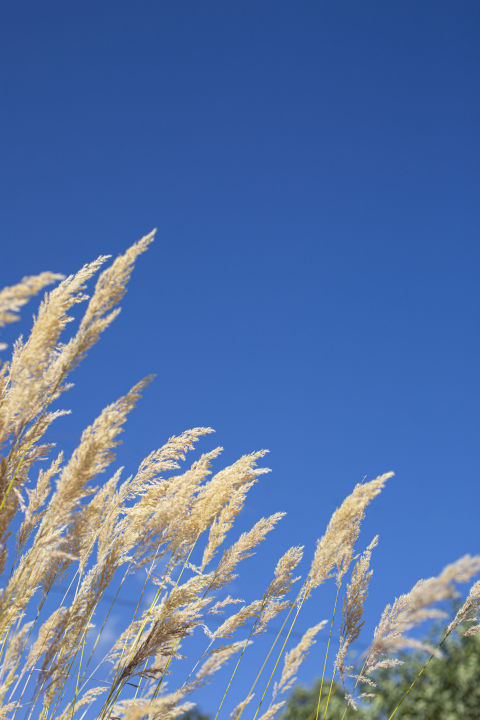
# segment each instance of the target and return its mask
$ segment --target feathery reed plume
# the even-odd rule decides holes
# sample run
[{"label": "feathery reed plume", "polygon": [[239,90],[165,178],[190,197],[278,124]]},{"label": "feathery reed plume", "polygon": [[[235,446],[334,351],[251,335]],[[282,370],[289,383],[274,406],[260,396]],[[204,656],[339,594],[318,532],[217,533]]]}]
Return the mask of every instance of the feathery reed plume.
[{"label": "feathery reed plume", "polygon": [[388,479],[393,477],[394,473],[390,472],[378,477],[374,480],[356,485],[353,492],[345,499],[340,507],[334,513],[328,525],[324,536],[318,541],[317,546],[304,592],[300,602],[308,598],[312,590],[322,584],[333,575],[336,567],[337,586],[340,583],[353,557],[354,544],[358,536],[361,522],[364,518],[366,508],[375,497],[380,493]]},{"label": "feathery reed plume", "polygon": [[324,620],[307,630],[300,641],[297,646],[287,653],[285,657],[284,666],[279,682],[274,684],[272,699],[275,700],[278,695],[285,692],[291,688],[296,680],[296,675],[300,666],[306,658],[310,648],[316,641],[316,636],[320,630],[324,628],[328,620]]},{"label": "feathery reed plume", "polygon": [[293,585],[299,578],[293,576],[294,571],[300,562],[303,556],[303,547],[295,546],[287,551],[279,560],[275,569],[274,578],[267,589],[264,594],[263,601],[264,606],[258,620],[258,624],[254,631],[256,636],[265,630],[268,623],[287,607],[291,607],[292,603],[282,600],[290,591]]},{"label": "feathery reed plume", "polygon": [[91,299],[76,335],[65,349],[65,359],[68,363],[69,370],[74,368],[79,363],[86,353],[98,340],[102,332],[110,325],[120,312],[120,308],[113,309],[123,299],[137,257],[148,249],[149,245],[153,242],[156,230],[154,230],[129,248],[113,262],[111,266],[100,275],[96,285],[94,294]]},{"label": "feathery reed plume", "polygon": [[237,705],[231,713],[230,716],[231,720],[239,720],[246,706],[250,703],[254,696],[254,694],[249,694],[246,699]]},{"label": "feathery reed plume", "polygon": [[404,648],[411,647],[425,650],[431,652],[431,648],[417,640],[406,636],[406,632],[428,619],[445,617],[445,613],[433,606],[439,602],[456,597],[457,593],[454,583],[464,583],[480,571],[480,556],[465,555],[454,563],[447,565],[439,576],[418,581],[409,593],[395,600],[394,605],[387,605],[383,613],[379,624],[375,630],[373,643],[367,657],[366,671],[369,675],[379,667],[385,667],[385,661],[378,659],[388,653],[394,653]]},{"label": "feathery reed plume", "polygon": [[184,696],[182,692],[176,691],[160,698],[152,699],[139,699],[128,701],[122,701],[115,705],[114,710],[115,716],[122,720],[173,720],[194,707],[194,703],[186,702],[180,703]]},{"label": "feathery reed plume", "polygon": [[298,547],[292,547],[280,558],[275,569],[274,578],[264,593],[262,600],[257,600],[245,606],[219,626],[212,635],[212,639],[233,637],[233,633],[250,619],[256,620],[250,636],[256,636],[265,631],[268,623],[287,607],[291,606],[290,602],[281,600],[290,590],[293,584],[298,578],[293,578],[293,571],[302,559],[303,549]]},{"label": "feathery reed plume", "polygon": [[[44,272],[36,276],[24,277],[21,282],[13,286],[4,288],[0,292],[0,327],[17,321],[21,318],[17,313],[31,298],[39,293],[44,287],[57,281],[64,279],[64,275],[50,272]],[[7,348],[6,344],[0,343],[0,351]]]},{"label": "feathery reed plume", "polygon": [[196,681],[202,681],[206,678],[211,676],[226,664],[233,655],[245,648],[249,641],[244,640],[244,641],[237,642],[218,650],[207,658],[199,670],[196,675]]},{"label": "feathery reed plume", "polygon": [[[472,587],[465,602],[456,615],[452,623],[448,626],[446,635],[448,636],[459,624],[466,622],[478,622],[480,619],[477,615],[480,611],[480,580],[478,580]],[[480,624],[471,627],[463,634],[467,636],[478,634],[480,631]]]},{"label": "feathery reed plume", "polygon": [[196,512],[197,516],[202,517],[205,525],[210,525],[209,538],[203,554],[200,569],[201,573],[211,561],[224,540],[235,519],[242,510],[247,492],[257,482],[260,475],[270,472],[269,468],[256,468],[256,462],[266,454],[266,449],[255,453],[244,456],[231,466],[216,474],[209,485],[203,489],[199,496]]},{"label": "feathery reed plume", "polygon": [[234,572],[238,564],[243,560],[251,556],[253,548],[259,545],[285,514],[285,513],[278,512],[267,518],[261,518],[250,531],[242,534],[238,541],[231,546],[228,550],[224,551],[223,555],[215,570],[210,574],[211,578],[210,588],[214,591],[223,587],[234,580],[238,576]]},{"label": "feathery reed plume", "polygon": [[46,508],[41,510],[50,494],[51,490],[51,481],[53,477],[59,473],[61,465],[63,461],[63,452],[62,450],[46,471],[40,470],[36,487],[32,490],[27,490],[28,504],[25,510],[24,520],[17,534],[17,538],[16,555],[18,556],[23,550],[32,532],[42,520],[46,512]]},{"label": "feathery reed plume", "polygon": [[[339,671],[345,688],[345,672],[351,668],[345,668],[345,659],[348,648],[359,636],[364,623],[362,620],[364,603],[368,594],[368,586],[374,570],[369,570],[370,564],[371,552],[378,542],[378,536],[376,536],[364,552],[354,568],[351,582],[347,587],[347,592],[344,601],[342,611],[343,622],[340,628],[340,647],[336,658],[325,709],[324,718],[326,718],[337,668]],[[324,675],[322,679],[317,708],[317,720],[319,715]],[[353,697],[346,696],[352,706],[356,708]],[[363,693],[360,697],[373,697],[372,694]],[[367,678],[364,682],[370,682]]]},{"label": "feathery reed plume", "polygon": [[364,552],[356,564],[352,572],[351,582],[347,587],[347,591],[344,600],[342,611],[343,622],[340,628],[340,647],[336,657],[335,666],[338,670],[344,684],[345,676],[345,659],[349,646],[357,640],[364,624],[362,620],[364,604],[368,594],[368,586],[373,573],[370,567],[371,552],[378,543],[378,536],[376,536]]},{"label": "feathery reed plume", "polygon": [[96,698],[105,692],[107,688],[104,686],[98,686],[100,687],[92,688],[89,690],[76,702],[74,708],[73,705],[68,705],[66,708],[58,718],[58,720],[68,720],[74,716],[72,715],[86,705],[91,705]]}]

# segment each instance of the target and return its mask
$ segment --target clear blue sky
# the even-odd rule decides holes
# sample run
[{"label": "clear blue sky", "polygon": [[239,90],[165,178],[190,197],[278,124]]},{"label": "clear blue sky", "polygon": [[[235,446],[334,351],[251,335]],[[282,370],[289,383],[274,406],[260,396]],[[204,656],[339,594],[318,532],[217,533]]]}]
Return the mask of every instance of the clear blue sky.
[{"label": "clear blue sky", "polygon": [[[247,567],[238,591],[250,601],[261,593],[278,556],[294,542],[307,546],[303,572],[331,514],[358,481],[394,469],[396,476],[368,512],[360,548],[380,533],[367,612],[367,641],[385,604],[466,552],[479,553],[479,375],[480,5],[473,0],[283,2],[279,0],[138,2],[3,0],[0,12],[1,129],[1,285],[44,270],[69,273],[103,253],[115,255],[156,226],[158,240],[139,261],[119,318],[73,378],[77,386],[63,400],[75,413],[57,422],[57,436],[68,451],[74,448],[82,428],[141,377],[154,371],[158,376],[128,423],[118,461],[131,473],[142,457],[176,433],[193,426],[211,425],[218,433],[202,442],[202,451],[223,444],[225,464],[246,453],[266,446],[271,473],[253,490],[240,529],[277,510],[289,511],[279,528]],[[328,591],[306,608],[300,630],[331,613]],[[307,681],[317,673],[318,653],[302,674]],[[4,330],[2,340],[12,342],[19,325]],[[204,701],[213,710],[213,694]]]}]

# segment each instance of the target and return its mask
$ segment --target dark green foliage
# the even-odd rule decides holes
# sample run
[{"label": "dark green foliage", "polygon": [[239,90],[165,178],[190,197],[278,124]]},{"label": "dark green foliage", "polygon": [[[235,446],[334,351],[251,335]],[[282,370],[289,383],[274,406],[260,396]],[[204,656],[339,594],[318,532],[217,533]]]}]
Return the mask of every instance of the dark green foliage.
[{"label": "dark green foliage", "polygon": [[[445,642],[442,648],[444,659],[433,658],[403,702],[395,715],[395,720],[480,720],[480,635],[467,637],[457,634]],[[406,663],[398,668],[380,670],[375,674],[376,690],[364,687],[358,692],[378,692],[378,697],[365,703],[357,712],[349,708],[345,720],[387,720],[390,716],[428,658],[425,653],[411,655],[406,653],[399,656]],[[295,687],[279,720],[315,720],[320,684],[318,680],[312,688]],[[344,693],[336,684],[328,709],[327,720],[341,720],[345,708]],[[325,706],[323,698],[328,692],[330,682],[324,684],[322,696],[322,708],[319,714],[319,720],[323,720]]]},{"label": "dark green foliage", "polygon": [[[463,720],[480,720],[480,635],[472,636],[455,635],[447,640],[442,647],[443,659],[433,658],[403,702],[395,716],[395,720]],[[403,655],[399,658],[407,661],[397,669],[379,671],[377,676],[379,696],[372,704],[370,717],[374,720],[388,718],[428,658],[423,654],[413,656]]]},{"label": "dark green foliage", "polygon": [[[317,709],[320,686],[320,680],[316,680],[312,688],[307,688],[301,685],[297,685],[291,693],[286,705],[281,712],[279,716],[279,720],[316,720]],[[341,720],[345,709],[345,705],[344,692],[342,687],[335,683],[334,685],[328,706],[327,720]],[[322,691],[322,699],[319,714],[319,720],[323,720],[324,716],[327,698],[330,688],[330,681],[324,683]],[[370,713],[365,713],[360,709],[356,712],[349,708],[346,719],[355,717],[356,720],[365,720],[371,717]]]},{"label": "dark green foliage", "polygon": [[196,707],[192,709],[187,711],[180,716],[179,720],[211,720],[209,715],[203,713]]}]

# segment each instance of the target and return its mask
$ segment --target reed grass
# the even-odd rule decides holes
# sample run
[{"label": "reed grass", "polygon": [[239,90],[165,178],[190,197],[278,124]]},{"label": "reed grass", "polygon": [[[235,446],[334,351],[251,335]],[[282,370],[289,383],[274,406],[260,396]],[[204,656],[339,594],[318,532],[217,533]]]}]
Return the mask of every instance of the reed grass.
[{"label": "reed grass", "polygon": [[[227,537],[244,506],[248,492],[269,469],[257,466],[267,451],[250,453],[214,474],[212,468],[223,448],[208,451],[184,470],[181,464],[211,428],[194,428],[172,438],[142,461],[136,473],[123,481],[119,469],[105,482],[94,485],[113,463],[121,431],[152,377],[144,378],[91,422],[68,460],[43,438],[52,423],[67,411],[51,407],[71,386],[67,378],[118,315],[136,259],[147,250],[154,238],[154,231],[133,245],[100,274],[91,298],[86,295],[86,285],[109,258],[102,256],[68,277],[44,271],[0,292],[0,328],[19,319],[18,310],[49,284],[60,283],[44,295],[27,341],[17,339],[10,360],[0,365],[0,569],[4,579],[0,599],[0,718],[67,720],[72,718],[172,720],[192,707],[191,697],[236,657],[227,687],[219,690],[218,718],[225,714],[227,695],[251,643],[282,615],[283,625],[244,700],[229,715],[237,720],[246,712],[271,657],[272,666],[253,719],[271,720],[286,703],[282,698],[296,681],[298,670],[327,620],[322,620],[306,631],[297,646],[287,650],[292,631],[304,604],[318,587],[331,580],[337,584],[337,600],[345,577],[356,560],[343,600],[340,648],[335,659],[331,690],[337,670],[346,691],[345,713],[372,692],[355,693],[359,684],[375,689],[375,669],[398,665],[395,654],[406,647],[421,648],[434,657],[438,652],[419,643],[407,633],[422,622],[442,614],[436,605],[456,595],[455,584],[469,581],[480,569],[480,556],[467,556],[446,567],[439,577],[422,581],[384,610],[359,674],[345,665],[348,650],[361,634],[363,609],[371,576],[370,563],[376,537],[358,558],[356,546],[367,507],[383,489],[393,472],[357,485],[334,513],[315,550],[308,573],[292,597],[304,548],[293,546],[279,559],[270,583],[259,599],[248,604],[227,594],[242,561],[251,556],[284,517],[280,511],[257,521],[251,529],[225,547]],[[122,586],[141,570],[147,575],[134,610],[110,649],[97,658],[106,622]],[[183,684],[171,690],[165,680],[181,659],[180,650],[196,630],[202,630],[209,640]],[[477,582],[448,630],[449,635],[463,622],[478,622],[480,586]],[[114,600],[99,631],[92,624],[109,587],[117,587]],[[87,303],[78,328],[68,340],[64,337],[74,306]],[[70,585],[58,604],[51,593],[67,581]],[[154,588],[151,604],[143,608],[143,597]],[[283,627],[287,635],[280,650],[275,650]],[[215,618],[227,611],[229,616],[215,627]],[[273,682],[268,708],[260,712]],[[191,562],[193,552],[201,558],[197,566]],[[95,655],[96,665],[90,676],[87,672]],[[273,680],[283,658],[281,677]],[[324,659],[321,694],[328,656]],[[477,623],[466,634],[480,631]],[[330,623],[330,640],[336,610]],[[323,717],[328,718],[328,698]]]}]

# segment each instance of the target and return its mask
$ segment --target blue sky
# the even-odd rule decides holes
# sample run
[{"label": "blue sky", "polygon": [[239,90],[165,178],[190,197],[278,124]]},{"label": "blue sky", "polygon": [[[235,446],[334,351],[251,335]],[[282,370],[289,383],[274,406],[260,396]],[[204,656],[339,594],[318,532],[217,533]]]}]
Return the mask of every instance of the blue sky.
[{"label": "blue sky", "polygon": [[[82,430],[101,410],[149,372],[158,375],[129,421],[118,459],[129,474],[144,456],[174,434],[198,425],[211,426],[218,432],[201,443],[201,451],[222,444],[224,465],[245,453],[265,447],[272,472],[253,490],[238,531],[276,510],[289,511],[275,535],[245,569],[240,591],[247,600],[260,595],[279,555],[295,542],[307,546],[303,572],[332,512],[359,481],[393,469],[396,475],[368,512],[360,546],[380,534],[366,614],[366,642],[387,602],[465,553],[480,553],[478,526],[479,342],[478,338],[480,181],[479,4],[471,0],[412,2],[282,1],[68,2],[5,0],[0,10],[2,286],[43,270],[70,273],[102,253],[115,256],[155,226],[159,230],[153,247],[138,262],[120,317],[72,378],[77,385],[63,401],[74,414],[57,422],[58,443],[71,452]],[[332,612],[328,590],[306,609],[299,630]],[[1,332],[4,342],[27,330],[33,307],[28,306],[23,323]],[[302,673],[306,682],[317,674],[320,651]],[[204,698],[205,709],[214,710],[214,690]]]}]

